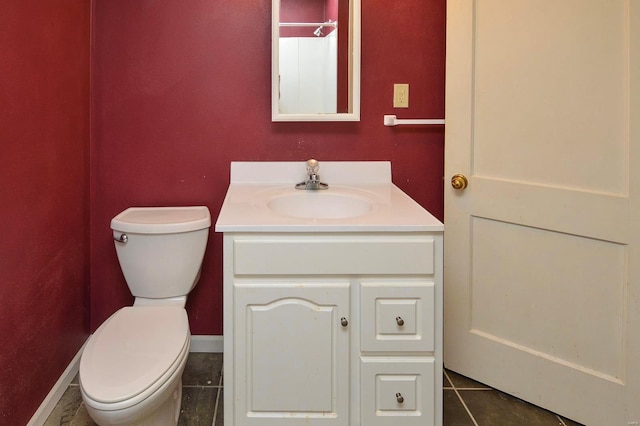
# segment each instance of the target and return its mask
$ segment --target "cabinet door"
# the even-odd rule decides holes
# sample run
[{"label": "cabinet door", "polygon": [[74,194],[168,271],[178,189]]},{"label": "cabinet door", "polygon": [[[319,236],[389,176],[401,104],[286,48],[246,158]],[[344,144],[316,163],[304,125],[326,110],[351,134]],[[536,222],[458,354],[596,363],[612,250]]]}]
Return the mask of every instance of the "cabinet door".
[{"label": "cabinet door", "polygon": [[349,282],[309,283],[302,282],[278,284],[257,282],[235,285],[234,342],[235,356],[234,387],[235,425],[286,426],[303,425],[348,425],[349,387]]}]

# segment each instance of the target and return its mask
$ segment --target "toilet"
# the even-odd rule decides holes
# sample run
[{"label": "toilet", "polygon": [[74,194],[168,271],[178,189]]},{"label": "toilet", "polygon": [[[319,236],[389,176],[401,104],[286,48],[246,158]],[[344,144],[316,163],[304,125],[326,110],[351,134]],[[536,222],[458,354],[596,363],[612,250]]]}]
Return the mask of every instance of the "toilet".
[{"label": "toilet", "polygon": [[135,299],[133,305],[122,308],[109,317],[87,341],[81,357],[79,372],[81,394],[89,415],[98,425],[176,425],[180,411],[181,399],[181,379],[189,351],[190,335],[188,319],[185,307],[187,295],[197,285],[212,219],[206,206],[190,207],[162,207],[128,208],[112,219],[111,226],[118,259],[127,284]]}]

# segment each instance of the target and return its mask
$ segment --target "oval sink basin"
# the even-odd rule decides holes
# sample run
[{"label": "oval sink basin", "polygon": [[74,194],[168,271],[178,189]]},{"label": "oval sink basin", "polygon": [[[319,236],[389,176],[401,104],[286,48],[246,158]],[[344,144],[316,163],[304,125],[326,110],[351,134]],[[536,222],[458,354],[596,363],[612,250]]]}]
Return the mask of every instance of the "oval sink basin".
[{"label": "oval sink basin", "polygon": [[321,190],[319,191],[297,191],[289,194],[277,196],[268,202],[269,209],[281,215],[300,218],[321,219],[337,219],[361,216],[369,212],[373,208],[373,204],[365,199],[348,194],[331,192]]}]

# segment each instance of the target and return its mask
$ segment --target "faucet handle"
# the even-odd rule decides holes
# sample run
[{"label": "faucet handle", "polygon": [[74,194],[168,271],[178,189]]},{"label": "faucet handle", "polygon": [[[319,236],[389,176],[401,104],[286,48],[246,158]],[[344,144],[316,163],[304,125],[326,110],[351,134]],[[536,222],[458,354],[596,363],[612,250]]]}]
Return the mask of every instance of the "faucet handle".
[{"label": "faucet handle", "polygon": [[317,174],[319,167],[318,161],[314,159],[311,159],[307,160],[307,170],[308,174]]},{"label": "faucet handle", "polygon": [[312,190],[318,190],[327,189],[330,187],[325,183],[321,182],[318,173],[319,168],[319,164],[317,160],[313,159],[309,159],[306,163],[306,170],[308,175],[308,179],[295,185],[295,189]]}]

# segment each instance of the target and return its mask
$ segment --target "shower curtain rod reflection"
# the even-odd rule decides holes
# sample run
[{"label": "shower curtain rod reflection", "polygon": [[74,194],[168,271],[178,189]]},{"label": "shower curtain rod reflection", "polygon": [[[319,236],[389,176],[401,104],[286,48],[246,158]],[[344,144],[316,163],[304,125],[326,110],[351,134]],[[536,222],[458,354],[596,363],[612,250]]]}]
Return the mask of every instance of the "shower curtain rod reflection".
[{"label": "shower curtain rod reflection", "polygon": [[329,22],[317,23],[279,23],[280,28],[281,27],[307,27],[305,26],[314,27],[337,27],[337,22],[327,21]]}]

